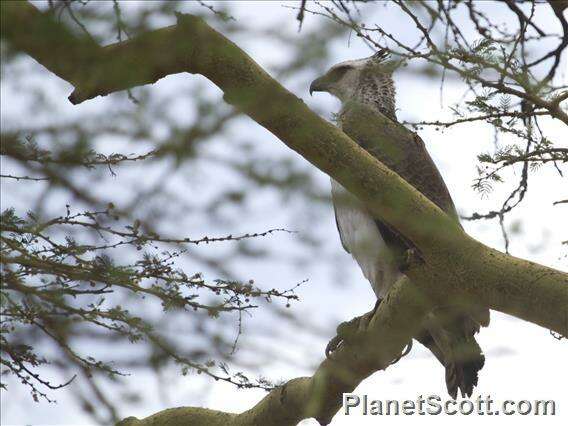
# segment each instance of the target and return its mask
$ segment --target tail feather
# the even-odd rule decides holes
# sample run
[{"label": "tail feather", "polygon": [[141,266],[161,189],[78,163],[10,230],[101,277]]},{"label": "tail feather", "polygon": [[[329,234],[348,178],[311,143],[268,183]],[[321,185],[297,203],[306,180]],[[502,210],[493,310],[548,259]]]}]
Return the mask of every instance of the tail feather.
[{"label": "tail feather", "polygon": [[427,329],[417,338],[421,343],[428,347],[431,351],[445,367],[445,379],[448,392],[451,397],[456,399],[459,391],[462,397],[471,397],[474,388],[478,383],[478,373],[484,366],[485,358],[474,336],[479,329],[479,325],[470,317],[460,316],[454,316],[450,321],[447,315],[444,321],[440,321],[442,315],[436,315],[437,318],[432,317]]},{"label": "tail feather", "polygon": [[468,360],[451,360],[447,362],[445,367],[446,371],[445,378],[448,392],[453,399],[457,398],[458,389],[460,392],[462,397],[471,397],[474,388],[478,383],[478,373],[484,366],[485,359],[478,345],[473,341],[474,344],[472,349],[476,350],[476,357]]}]

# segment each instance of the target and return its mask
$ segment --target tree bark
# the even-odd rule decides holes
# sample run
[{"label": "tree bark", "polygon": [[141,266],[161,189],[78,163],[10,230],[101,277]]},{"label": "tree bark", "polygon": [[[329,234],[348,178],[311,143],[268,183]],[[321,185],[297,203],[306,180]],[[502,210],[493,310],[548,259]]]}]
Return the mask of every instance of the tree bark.
[{"label": "tree bark", "polygon": [[[75,104],[97,97],[144,84],[151,84],[168,75],[183,72],[202,74],[223,91],[225,100],[245,113],[318,168],[331,176],[363,201],[372,213],[391,225],[418,247],[425,263],[411,265],[406,278],[395,285],[357,341],[340,347],[333,360],[324,360],[312,377],[294,379],[270,393],[252,409],[240,414],[231,414],[188,407],[163,411],[143,420],[127,420],[137,425],[170,424],[201,424],[252,425],[256,424],[291,425],[304,418],[315,417],[323,424],[329,422],[341,404],[341,394],[353,390],[365,377],[386,366],[397,357],[418,328],[423,317],[432,307],[450,303],[482,305],[533,322],[563,335],[568,336],[568,274],[499,252],[469,237],[456,222],[401,178],[367,153],[341,131],[312,112],[303,102],[273,79],[242,50],[199,18],[189,15],[178,15],[177,25],[149,32],[127,41],[101,48],[89,39],[72,34],[66,27],[26,2],[2,2],[2,36],[15,48],[27,53],[55,74],[74,85],[75,89],[69,98]],[[379,139],[415,137],[413,133],[383,117],[378,118],[363,129]],[[365,342],[380,341],[380,347]]]}]

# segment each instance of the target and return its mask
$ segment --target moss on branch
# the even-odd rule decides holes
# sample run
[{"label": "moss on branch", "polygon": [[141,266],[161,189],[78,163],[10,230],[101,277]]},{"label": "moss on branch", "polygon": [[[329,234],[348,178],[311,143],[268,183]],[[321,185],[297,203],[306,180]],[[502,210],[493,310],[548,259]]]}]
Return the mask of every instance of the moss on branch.
[{"label": "moss on branch", "polygon": [[[27,53],[48,69],[76,87],[69,100],[76,103],[140,85],[151,84],[168,75],[183,72],[202,74],[224,91],[224,98],[271,132],[289,147],[358,196],[372,212],[394,227],[417,246],[424,255],[426,263],[412,268],[406,273],[410,279],[397,283],[376,313],[367,330],[362,330],[361,341],[340,347],[333,360],[324,360],[312,377],[294,379],[270,393],[250,410],[240,414],[231,414],[196,408],[177,408],[163,411],[143,420],[126,419],[124,425],[160,425],[193,424],[253,425],[257,424],[292,425],[304,418],[317,417],[323,425],[329,422],[339,407],[342,393],[351,391],[364,379],[396,358],[419,326],[424,314],[435,304],[448,303],[478,304],[513,315],[568,336],[568,274],[498,252],[467,236],[455,221],[397,175],[362,149],[341,131],[312,112],[303,102],[273,79],[241,49],[197,17],[179,14],[177,25],[145,33],[130,40],[103,47],[72,33],[49,15],[44,15],[28,2],[2,2],[2,36],[17,49]],[[411,131],[378,116],[368,129],[377,138],[413,138]],[[381,341],[380,347],[365,343]]]}]

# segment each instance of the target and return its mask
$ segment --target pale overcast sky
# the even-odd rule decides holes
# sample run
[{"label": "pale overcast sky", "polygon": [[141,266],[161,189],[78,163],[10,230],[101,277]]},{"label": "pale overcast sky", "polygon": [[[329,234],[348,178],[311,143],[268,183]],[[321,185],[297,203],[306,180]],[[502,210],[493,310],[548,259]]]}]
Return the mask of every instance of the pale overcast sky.
[{"label": "pale overcast sky", "polygon": [[[508,417],[448,416],[346,417],[338,413],[332,425],[410,424],[415,421],[438,425],[477,424],[481,420],[487,424],[568,424],[568,343],[553,339],[548,330],[493,311],[490,327],[481,331],[477,339],[486,353],[486,361],[473,397],[489,395],[496,401],[523,399],[554,399],[557,403],[557,415],[553,417],[512,416]],[[343,252],[337,234],[331,206],[313,224],[318,233],[326,237],[326,251],[335,253],[342,271],[340,280],[356,283],[345,287],[333,282],[338,265],[317,263],[317,258],[300,272],[276,261],[232,265],[245,276],[253,274],[257,282],[269,282],[284,287],[309,277],[309,284],[298,290],[303,300],[292,307],[299,315],[327,328],[329,335],[315,337],[279,324],[271,324],[282,336],[281,349],[298,361],[292,365],[283,363],[267,367],[263,374],[274,379],[311,375],[333,330],[329,323],[348,319],[370,309],[374,303],[370,287],[349,255]],[[568,238],[567,207],[553,207],[551,202],[568,197],[568,187],[550,167],[532,177],[529,193],[522,206],[509,217],[508,226],[521,220],[523,233],[512,237],[510,251],[514,255],[568,271],[565,253],[560,243]],[[464,214],[496,207],[510,187],[497,188],[488,199],[482,199],[471,187],[476,171],[476,154],[493,148],[493,133],[487,126],[470,124],[440,132],[424,129],[420,133],[447,183],[459,211]],[[143,417],[169,407],[191,405],[236,412],[248,409],[266,394],[261,391],[239,391],[229,385],[189,376],[175,382],[177,387],[164,399],[158,391],[158,383],[152,374],[138,375],[127,378],[135,387],[144,387],[152,402],[121,414]],[[355,392],[369,395],[370,399],[416,400],[419,395],[437,395],[447,399],[443,368],[421,345],[415,344],[412,353],[394,366],[365,380]],[[464,86],[450,79],[444,87],[444,106],[440,105],[439,81],[411,74],[396,75],[398,116],[400,120],[435,120],[451,118],[448,107],[463,96]],[[56,395],[58,404],[33,403],[24,390],[12,386],[8,394],[2,394],[2,424],[92,424],[69,394],[62,391]],[[299,37],[295,11],[283,6],[297,6],[298,2],[243,2],[233,4],[232,13],[239,22],[248,25],[272,26],[294,37]],[[43,76],[49,99],[55,104],[58,118],[104,110],[114,95],[73,106],[66,101],[71,87],[46,71]],[[274,198],[264,194],[257,200],[258,210],[240,224],[240,230],[294,227],[295,223],[286,213],[287,206],[274,204]],[[308,95],[309,81],[318,76],[318,69],[311,76],[291,77],[286,86],[309,105],[324,111],[327,119],[338,109],[339,103],[326,94]],[[266,40],[242,37],[235,41],[261,65],[269,69],[286,60],[286,54]],[[271,155],[291,155],[287,147],[251,120],[243,118],[234,129],[265,145]],[[371,52],[359,39],[345,37],[334,45],[328,66],[344,60],[368,56]],[[481,241],[502,251],[503,243],[497,221],[464,224],[468,232]],[[8,123],[30,113],[18,109],[19,103],[15,91],[6,90],[2,97],[2,123]],[[561,125],[549,120],[541,124],[552,139],[568,146],[568,135]],[[174,91],[179,82],[199,78],[189,75],[165,78],[153,87],[152,91]],[[294,236],[277,236],[269,241],[279,245],[277,252],[285,253],[293,248],[290,241]],[[2,198],[2,209],[20,195],[5,193]],[[328,177],[314,169],[314,174],[323,187],[328,185]],[[308,15],[304,24],[304,31],[317,23],[316,18]],[[247,327],[253,328],[260,315],[247,319]],[[220,90],[211,88],[212,96],[222,102]],[[213,149],[226,148],[230,141],[222,140]],[[8,403],[13,391],[19,404]],[[393,28],[406,23],[392,18]],[[566,77],[567,65],[564,57],[562,76]],[[317,425],[316,421],[306,420],[301,425]],[[212,254],[216,247],[203,247]],[[184,111],[179,111],[179,119],[184,120]],[[295,229],[301,232],[312,232],[312,229]],[[175,366],[168,375],[178,374]],[[299,163],[306,161],[292,154]]]}]

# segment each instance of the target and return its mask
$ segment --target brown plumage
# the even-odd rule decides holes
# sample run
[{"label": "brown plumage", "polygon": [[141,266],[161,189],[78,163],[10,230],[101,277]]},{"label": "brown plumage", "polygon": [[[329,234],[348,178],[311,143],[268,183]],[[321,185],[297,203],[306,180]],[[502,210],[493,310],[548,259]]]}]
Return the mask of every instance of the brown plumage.
[{"label": "brown plumage", "polygon": [[[388,61],[383,51],[369,58],[344,62],[333,67],[325,75],[314,81],[310,87],[310,91],[327,91],[342,100],[342,109],[338,116],[338,124],[346,134],[372,155],[399,175],[457,221],[458,217],[453,201],[441,175],[427,151],[424,143],[418,135],[410,132],[402,133],[396,120],[394,84],[391,75],[394,63]],[[353,255],[380,300],[403,272],[403,258],[411,244],[394,229],[370,213],[359,201],[336,182],[332,180],[332,192],[338,228],[344,248]],[[446,369],[446,383],[449,394],[455,399],[459,390],[463,396],[470,396],[478,380],[478,372],[484,365],[484,356],[474,337],[480,326],[486,326],[489,322],[489,310],[485,308],[466,313],[444,308],[430,314],[426,325],[416,339],[429,348]],[[381,138],[374,138],[373,126],[381,126]],[[391,120],[383,120],[382,115]]]}]

